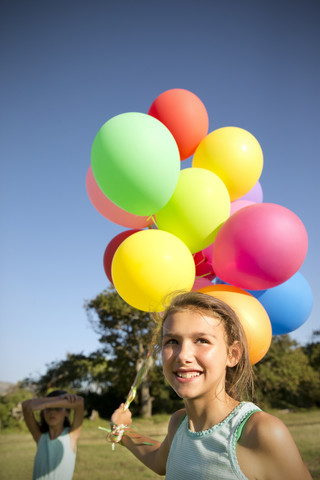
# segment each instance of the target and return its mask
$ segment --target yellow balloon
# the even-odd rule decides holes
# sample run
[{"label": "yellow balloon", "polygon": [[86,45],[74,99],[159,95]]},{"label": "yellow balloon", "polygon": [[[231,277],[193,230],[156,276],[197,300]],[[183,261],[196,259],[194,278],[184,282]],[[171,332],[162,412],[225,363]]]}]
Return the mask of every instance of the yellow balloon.
[{"label": "yellow balloon", "polygon": [[218,176],[206,169],[200,168],[186,168],[180,172],[178,182],[175,190],[172,196],[168,202],[156,215],[156,222],[159,229],[172,233],[182,240],[188,247],[193,254],[200,251],[213,243],[220,228],[229,217],[230,213],[230,199],[227,188]]},{"label": "yellow balloon", "polygon": [[192,167],[205,168],[218,175],[225,184],[228,190],[232,202],[241,197],[251,190],[259,179],[263,168],[263,153],[260,145],[256,138],[249,132],[243,129],[236,127],[224,127],[211,132],[202,140],[194,154]]},{"label": "yellow balloon", "polygon": [[246,291],[234,286],[226,285],[211,285],[200,289],[199,291],[220,299],[230,306],[236,313],[241,323],[247,339],[249,350],[250,361],[252,365],[256,363],[262,359],[268,351],[271,344],[272,336],[272,329],[270,320],[266,311],[260,302],[254,297]]},{"label": "yellow balloon", "polygon": [[149,312],[162,311],[164,307],[163,302],[166,296],[177,290],[191,291],[195,278],[195,264],[191,253],[187,247],[180,239],[168,232],[150,229],[137,232],[124,240],[117,249],[114,255],[111,269],[114,286],[121,297],[130,305],[140,310]]}]

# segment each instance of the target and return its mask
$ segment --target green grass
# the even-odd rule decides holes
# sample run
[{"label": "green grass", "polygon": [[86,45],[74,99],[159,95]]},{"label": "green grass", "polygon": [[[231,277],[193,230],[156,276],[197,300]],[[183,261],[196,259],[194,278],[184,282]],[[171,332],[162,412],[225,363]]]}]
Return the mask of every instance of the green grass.
[{"label": "green grass", "polygon": [[[98,426],[108,427],[108,423],[103,420],[92,422],[85,420],[79,443],[74,480],[103,480],[110,478],[117,480],[159,479],[159,476],[150,471],[134,458],[125,448],[118,446],[112,451],[111,444],[106,441],[104,431],[98,430]],[[24,426],[21,432],[12,430],[2,432],[0,436],[0,479],[11,480],[23,480],[32,478],[33,460],[37,447]],[[320,409],[307,412],[288,413],[275,411],[271,412],[283,420],[291,432],[303,458],[311,473],[313,480],[320,480],[320,458],[319,454],[320,436]],[[160,415],[148,420],[135,419],[134,428],[152,437],[160,440],[164,437],[167,426],[168,416]]]}]

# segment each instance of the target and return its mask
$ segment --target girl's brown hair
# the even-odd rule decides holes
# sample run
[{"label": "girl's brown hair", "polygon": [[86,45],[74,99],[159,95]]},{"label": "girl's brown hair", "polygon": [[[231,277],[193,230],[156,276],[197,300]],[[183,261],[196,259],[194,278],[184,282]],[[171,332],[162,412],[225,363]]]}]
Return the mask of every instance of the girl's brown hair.
[{"label": "girl's brown hair", "polygon": [[[45,433],[49,431],[49,427],[47,423],[44,418],[44,414],[42,409],[40,415],[40,429],[41,433]],[[53,390],[55,391],[51,391],[48,395],[45,396],[50,397],[57,397],[63,395],[67,393],[67,391],[61,390]],[[64,419],[64,427],[70,427],[70,421],[67,415]]]},{"label": "girl's brown hair", "polygon": [[198,312],[221,320],[225,330],[226,340],[227,346],[231,346],[235,342],[239,342],[242,353],[239,362],[233,367],[227,367],[226,372],[225,388],[227,393],[236,400],[240,401],[245,397],[248,399],[252,399],[254,391],[253,375],[252,368],[249,358],[248,346],[246,337],[240,321],[233,309],[227,304],[221,300],[210,295],[199,292],[188,292],[186,293],[172,295],[172,299],[167,308],[160,314],[153,315],[156,322],[161,325],[160,331],[159,346],[161,345],[162,327],[168,316],[174,313],[192,309]]}]

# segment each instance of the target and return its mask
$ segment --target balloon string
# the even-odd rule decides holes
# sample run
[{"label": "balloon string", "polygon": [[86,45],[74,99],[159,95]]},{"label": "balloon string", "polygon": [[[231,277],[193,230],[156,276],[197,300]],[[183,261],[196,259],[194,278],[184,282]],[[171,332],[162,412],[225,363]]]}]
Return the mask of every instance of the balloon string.
[{"label": "balloon string", "polygon": [[202,275],[198,276],[197,274],[196,278],[202,278],[212,274],[214,272],[209,272],[207,273],[206,273]]},{"label": "balloon string", "polygon": [[[158,334],[162,324],[159,323],[153,336],[149,349],[145,358],[142,363],[142,364],[137,373],[134,381],[131,387],[125,403],[123,408],[123,412],[127,410],[134,399],[137,393],[137,389],[140,385],[147,371],[149,359],[152,353],[157,340]],[[115,442],[116,443],[112,443],[112,448],[114,451],[115,444],[121,442],[122,437],[124,433],[128,426],[123,425],[119,425],[119,426],[112,424],[112,429],[106,429],[100,426],[99,429],[107,431],[109,434],[109,436],[114,435],[115,437]],[[142,442],[147,445],[152,445],[151,443]]]},{"label": "balloon string", "polygon": [[196,262],[196,267],[200,265],[207,260],[206,259],[205,257],[203,258],[202,259],[202,260],[197,263]]},{"label": "balloon string", "polygon": [[[115,450],[115,444],[117,443],[121,443],[122,438],[125,432],[130,433],[131,433],[131,430],[125,425],[116,425],[112,424],[112,429],[99,426],[98,425],[98,429],[104,431],[108,433],[107,438],[108,440],[112,441],[112,450]],[[154,444],[150,442],[141,442],[140,444],[146,445],[153,446]],[[112,436],[117,437],[112,440],[111,440]]]},{"label": "balloon string", "polygon": [[154,334],[148,351],[146,357],[137,373],[126,400],[123,410],[126,411],[134,399],[137,393],[137,389],[140,385],[147,371],[149,359],[152,353],[157,340],[158,335],[161,325],[159,324]]},{"label": "balloon string", "polygon": [[147,221],[151,219],[152,219],[154,225],[158,228],[158,226],[156,222],[155,216],[154,215],[150,215],[147,219]]}]

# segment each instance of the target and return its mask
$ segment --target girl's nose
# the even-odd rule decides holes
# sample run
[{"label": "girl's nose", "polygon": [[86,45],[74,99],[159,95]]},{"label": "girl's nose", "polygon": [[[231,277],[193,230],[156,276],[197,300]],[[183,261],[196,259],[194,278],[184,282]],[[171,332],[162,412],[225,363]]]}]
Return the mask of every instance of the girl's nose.
[{"label": "girl's nose", "polygon": [[181,363],[187,363],[192,361],[193,354],[192,350],[192,346],[187,342],[183,342],[180,346],[180,347],[177,353],[177,356]]}]

